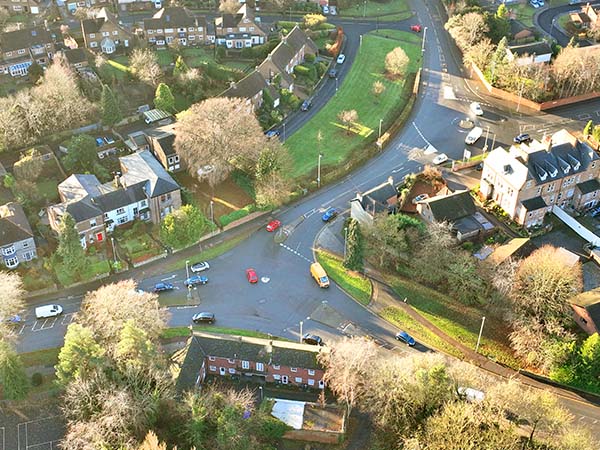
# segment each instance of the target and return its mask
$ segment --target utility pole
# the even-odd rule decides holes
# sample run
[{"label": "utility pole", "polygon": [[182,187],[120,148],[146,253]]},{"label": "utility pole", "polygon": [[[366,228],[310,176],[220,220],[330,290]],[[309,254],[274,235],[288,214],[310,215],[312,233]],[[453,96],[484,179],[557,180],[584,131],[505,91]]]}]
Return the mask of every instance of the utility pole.
[{"label": "utility pole", "polygon": [[483,149],[483,152],[486,152],[488,147],[487,146],[488,139],[490,128],[489,124],[487,127],[485,142]]},{"label": "utility pole", "polygon": [[427,27],[424,27],[424,30],[422,44],[422,54],[424,53],[425,49],[426,35],[427,31]]},{"label": "utility pole", "polygon": [[476,354],[478,352],[478,348],[479,348],[481,338],[484,325],[485,321],[485,315],[482,319],[480,330],[475,350]]},{"label": "utility pole", "polygon": [[114,239],[114,237],[111,237],[112,248],[113,252],[114,262],[116,265],[117,261],[117,256],[115,248]]},{"label": "utility pole", "polygon": [[367,0],[364,1],[363,17],[366,17],[366,12]]},{"label": "utility pole", "polygon": [[379,122],[379,128],[378,139],[380,142],[381,138],[382,130],[382,125],[383,119],[380,119]]},{"label": "utility pole", "polygon": [[317,183],[317,187],[320,188],[321,182],[321,159],[323,155],[320,153],[319,152],[318,159],[318,166]]}]

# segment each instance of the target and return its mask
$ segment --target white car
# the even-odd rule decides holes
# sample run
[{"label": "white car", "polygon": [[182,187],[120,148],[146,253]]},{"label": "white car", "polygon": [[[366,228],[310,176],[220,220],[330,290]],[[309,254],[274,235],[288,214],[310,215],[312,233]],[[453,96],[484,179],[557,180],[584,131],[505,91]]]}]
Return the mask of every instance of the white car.
[{"label": "white car", "polygon": [[540,6],[537,1],[533,0],[530,0],[530,5],[536,9],[540,7]]},{"label": "white car", "polygon": [[345,60],[345,55],[343,54],[339,54],[338,58],[337,59],[337,64],[343,64]]},{"label": "white car", "polygon": [[35,314],[37,319],[39,319],[59,316],[63,311],[62,306],[58,305],[46,305],[35,308]]},{"label": "white car", "polygon": [[465,143],[471,145],[475,143],[482,135],[484,130],[480,127],[474,127],[465,138]]},{"label": "white car", "polygon": [[330,14],[333,15],[337,15],[337,11],[336,6],[330,6]]},{"label": "white car", "polygon": [[483,111],[480,104],[477,102],[472,102],[470,105],[470,109],[475,115],[479,116],[483,115]]},{"label": "white car", "polygon": [[202,272],[203,271],[207,270],[211,267],[210,266],[208,262],[204,261],[205,262],[201,262],[195,263],[190,266],[190,270],[194,273]]},{"label": "white car", "polygon": [[322,8],[323,15],[324,14],[329,14],[330,12],[329,7],[326,5],[325,4]]},{"label": "white car", "polygon": [[439,165],[447,161],[448,161],[448,157],[445,153],[441,153],[434,158],[432,162],[436,165]]}]

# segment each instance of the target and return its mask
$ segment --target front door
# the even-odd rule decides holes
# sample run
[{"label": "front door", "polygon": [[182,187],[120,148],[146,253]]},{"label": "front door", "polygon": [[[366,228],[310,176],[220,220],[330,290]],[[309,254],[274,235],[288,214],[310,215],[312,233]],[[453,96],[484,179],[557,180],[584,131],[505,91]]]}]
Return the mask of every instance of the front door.
[{"label": "front door", "polygon": [[96,238],[98,242],[102,242],[103,240],[103,233],[101,232],[99,233],[97,233]]},{"label": "front door", "polygon": [[288,377],[287,375],[283,375],[282,378],[282,383],[284,384],[288,384]]},{"label": "front door", "polygon": [[226,372],[226,369],[224,367],[220,367],[219,370],[219,372],[221,376],[225,376]]}]

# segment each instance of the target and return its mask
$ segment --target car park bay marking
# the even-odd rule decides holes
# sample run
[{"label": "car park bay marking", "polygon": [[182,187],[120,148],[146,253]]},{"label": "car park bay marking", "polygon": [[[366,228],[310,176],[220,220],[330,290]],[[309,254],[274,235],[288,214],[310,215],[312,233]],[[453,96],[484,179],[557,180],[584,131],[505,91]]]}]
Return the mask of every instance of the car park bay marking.
[{"label": "car park bay marking", "polygon": [[42,321],[36,321],[33,326],[32,329],[33,332],[44,331],[42,330],[53,328],[59,318],[55,317],[50,319],[45,319]]}]

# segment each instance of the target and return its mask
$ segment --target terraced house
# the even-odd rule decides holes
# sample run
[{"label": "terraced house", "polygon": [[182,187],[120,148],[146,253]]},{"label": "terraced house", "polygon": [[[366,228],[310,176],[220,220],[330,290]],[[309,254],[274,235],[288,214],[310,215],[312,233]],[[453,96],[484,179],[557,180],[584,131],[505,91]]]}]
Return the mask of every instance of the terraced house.
[{"label": "terraced house", "polygon": [[27,75],[29,68],[34,62],[43,66],[49,65],[55,53],[54,37],[52,33],[43,27],[39,26],[0,34],[0,47],[2,54],[2,60],[0,63],[0,73],[9,74],[14,77]]},{"label": "terraced house", "polygon": [[508,151],[501,147],[494,149],[484,161],[480,186],[480,192],[483,198],[492,200],[498,205],[514,220],[521,225],[528,227],[542,224],[546,213],[557,207],[565,209],[584,210],[597,205],[600,200],[600,157],[587,145],[565,130],[561,130],[543,142],[535,141],[528,144],[513,145]]},{"label": "terraced house", "polygon": [[20,263],[30,261],[37,257],[36,246],[32,230],[22,206],[17,203],[11,202],[4,205],[0,206],[0,251],[2,258],[2,264],[9,269],[15,269]]},{"label": "terraced house", "polygon": [[3,8],[11,14],[40,14],[40,2],[33,0],[0,0],[0,8]]},{"label": "terraced house", "polygon": [[131,44],[131,34],[121,27],[116,17],[106,8],[102,8],[94,19],[81,20],[81,24],[84,41],[86,47],[94,51],[99,51],[106,54],[112,54],[119,48],[128,48]]},{"label": "terraced house", "polygon": [[225,14],[215,19],[215,32],[217,45],[222,45],[229,49],[240,49],[265,43],[266,39],[266,34],[259,26],[255,16],[254,9],[243,4],[236,14]]},{"label": "terraced house", "polygon": [[196,17],[185,8],[181,7],[167,7],[159,10],[152,18],[144,19],[144,39],[151,45],[162,47],[176,44],[184,46],[202,45],[211,42],[208,34],[206,21],[204,17]]}]

